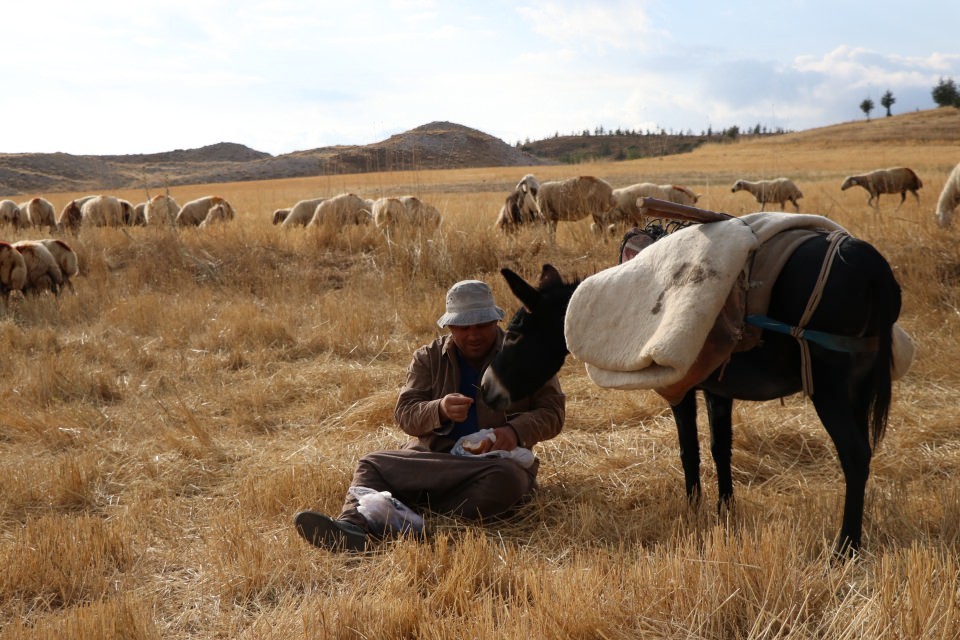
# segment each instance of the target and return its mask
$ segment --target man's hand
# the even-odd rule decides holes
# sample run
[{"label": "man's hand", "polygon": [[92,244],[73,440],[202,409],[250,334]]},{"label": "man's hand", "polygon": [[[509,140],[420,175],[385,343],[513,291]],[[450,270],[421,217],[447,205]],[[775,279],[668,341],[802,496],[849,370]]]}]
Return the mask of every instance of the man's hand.
[{"label": "man's hand", "polygon": [[441,420],[450,420],[454,422],[462,422],[466,420],[470,406],[474,403],[473,399],[460,393],[453,393],[445,395],[441,400],[439,408]]},{"label": "man's hand", "polygon": [[496,435],[496,439],[491,448],[493,450],[500,450],[511,451],[519,445],[514,430],[507,426],[502,426],[494,428],[494,434]]}]

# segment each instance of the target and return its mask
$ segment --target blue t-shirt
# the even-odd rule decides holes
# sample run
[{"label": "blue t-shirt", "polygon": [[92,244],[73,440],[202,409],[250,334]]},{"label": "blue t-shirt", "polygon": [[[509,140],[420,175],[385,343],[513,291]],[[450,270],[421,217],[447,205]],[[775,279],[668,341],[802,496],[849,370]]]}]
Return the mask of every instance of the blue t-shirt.
[{"label": "blue t-shirt", "polygon": [[473,399],[474,403],[470,406],[465,422],[454,423],[454,427],[448,436],[456,439],[479,431],[479,427],[476,404],[477,400],[477,393],[481,379],[481,373],[470,365],[458,351],[457,357],[460,373],[460,381],[458,392]]}]

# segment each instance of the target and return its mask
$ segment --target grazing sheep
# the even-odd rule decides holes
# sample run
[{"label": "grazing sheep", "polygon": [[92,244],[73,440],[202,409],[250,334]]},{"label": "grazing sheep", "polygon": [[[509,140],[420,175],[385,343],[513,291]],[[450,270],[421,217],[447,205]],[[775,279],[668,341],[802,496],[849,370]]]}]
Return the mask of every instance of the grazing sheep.
[{"label": "grazing sheep", "polygon": [[526,174],[518,183],[507,197],[504,204],[501,208],[495,223],[496,228],[506,233],[516,231],[519,226],[540,219],[540,214],[536,200],[539,189],[539,181],[531,174]]},{"label": "grazing sheep", "polygon": [[29,226],[29,218],[16,202],[8,199],[0,200],[0,226],[10,225],[17,229]]},{"label": "grazing sheep", "polygon": [[130,201],[123,199],[119,199],[121,206],[123,224],[129,226],[138,226],[137,212],[136,208]]},{"label": "grazing sheep", "polygon": [[[282,208],[274,210],[272,217],[273,225],[277,225],[283,223],[289,215],[292,209],[286,208]],[[311,216],[312,218],[312,211]]]},{"label": "grazing sheep", "polygon": [[146,226],[146,210],[147,202],[142,202],[135,205],[134,210],[134,226]]},{"label": "grazing sheep", "polygon": [[743,190],[747,191],[753,195],[757,202],[761,204],[761,212],[767,203],[779,203],[781,210],[785,210],[785,202],[790,201],[799,213],[799,205],[797,201],[804,196],[795,183],[789,178],[781,177],[776,179],[755,181],[737,180],[730,190],[734,193]]},{"label": "grazing sheep", "polygon": [[372,214],[375,226],[379,229],[384,229],[390,227],[396,219],[403,218],[406,214],[406,208],[399,198],[393,197],[384,197],[374,201],[372,208]]},{"label": "grazing sheep", "polygon": [[124,221],[123,214],[123,207],[119,199],[113,196],[105,195],[98,195],[85,201],[80,208],[83,226],[110,226],[117,227],[123,225]]},{"label": "grazing sheep", "polygon": [[[314,198],[312,199],[305,199],[298,202],[290,209],[288,214],[280,223],[283,227],[288,228],[298,226],[307,226],[313,218],[316,210],[319,205],[324,202],[325,198]],[[274,214],[274,224],[278,224],[276,221],[277,217],[276,212]]]},{"label": "grazing sheep", "polygon": [[847,176],[841,186],[841,190],[846,190],[854,186],[860,186],[869,192],[868,206],[874,206],[879,209],[879,198],[882,193],[891,194],[900,193],[901,200],[897,208],[902,205],[905,200],[907,191],[911,192],[917,200],[918,205],[920,201],[917,191],[922,187],[922,181],[912,169],[904,167],[895,167],[891,168],[875,170],[865,174]]},{"label": "grazing sheep", "polygon": [[61,231],[67,231],[76,234],[79,230],[82,223],[82,214],[81,207],[76,200],[72,200],[64,206],[57,221],[57,229]]},{"label": "grazing sheep", "polygon": [[50,291],[57,295],[63,284],[63,274],[54,256],[42,242],[25,240],[13,244],[13,246],[23,257],[26,268],[26,280],[22,288],[23,293],[39,293],[43,291]]},{"label": "grazing sheep", "polygon": [[170,226],[174,225],[181,208],[174,198],[165,194],[157,194],[148,200],[144,212],[145,221],[148,226],[166,225]]},{"label": "grazing sheep", "polygon": [[327,225],[343,226],[348,225],[362,225],[371,223],[373,202],[362,198],[352,193],[344,193],[323,201],[318,205],[308,226]]},{"label": "grazing sheep", "polygon": [[208,211],[204,220],[200,223],[199,228],[205,228],[230,221],[234,218],[233,210],[225,203],[216,203]]},{"label": "grazing sheep", "polygon": [[47,199],[40,197],[35,197],[20,206],[21,211],[26,214],[29,221],[29,225],[36,227],[47,227],[52,230],[56,227],[56,211],[54,205]]},{"label": "grazing sheep", "polygon": [[229,219],[233,219],[235,216],[232,206],[226,200],[219,196],[205,196],[186,203],[181,207],[179,212],[176,217],[176,224],[179,226],[199,226],[201,222],[205,219],[210,209],[215,205],[220,204],[224,205],[227,210]]},{"label": "grazing sheep", "polygon": [[64,285],[68,286],[71,291],[75,291],[71,278],[79,274],[78,257],[74,250],[64,241],[57,239],[42,239],[37,242],[42,243],[52,255],[61,271]]},{"label": "grazing sheep", "polygon": [[613,190],[613,195],[617,205],[608,213],[608,223],[624,223],[642,226],[644,222],[638,203],[639,199],[643,197],[650,197],[686,205],[695,205],[700,196],[686,187],[669,184],[639,183]]},{"label": "grazing sheep", "polygon": [[549,181],[541,184],[537,196],[537,204],[543,219],[549,223],[551,230],[555,231],[559,221],[576,221],[590,215],[598,227],[616,205],[612,187],[605,181],[592,176],[580,176],[560,181]]},{"label": "grazing sheep", "polygon": [[951,172],[946,181],[939,197],[936,214],[937,221],[940,226],[945,228],[951,226],[953,213],[955,209],[960,203],[960,162]]},{"label": "grazing sheep", "polygon": [[26,265],[22,254],[10,244],[5,242],[0,241],[0,292],[5,296],[9,295],[13,290],[21,291],[26,283],[27,271]]},{"label": "grazing sheep", "polygon": [[436,229],[441,224],[441,215],[438,209],[431,204],[425,203],[415,196],[408,196],[392,198],[381,198],[373,203],[372,212],[374,222],[377,228],[383,230],[400,226],[428,230]]}]

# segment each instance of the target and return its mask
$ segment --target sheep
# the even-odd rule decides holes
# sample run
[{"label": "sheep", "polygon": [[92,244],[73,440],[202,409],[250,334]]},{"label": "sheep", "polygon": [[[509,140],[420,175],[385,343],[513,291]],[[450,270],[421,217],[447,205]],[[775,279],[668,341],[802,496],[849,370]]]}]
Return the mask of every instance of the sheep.
[{"label": "sheep", "polygon": [[[288,214],[280,223],[282,227],[287,228],[298,226],[307,226],[311,221],[317,208],[326,198],[314,198],[301,200],[294,204],[292,208],[288,210]],[[276,221],[277,216],[275,211],[274,216],[274,224],[278,224]]]},{"label": "sheep", "polygon": [[52,255],[61,271],[63,280],[63,284],[69,287],[71,291],[75,291],[71,278],[79,274],[79,266],[78,257],[74,250],[64,241],[57,239],[42,239],[38,241],[43,244]]},{"label": "sheep", "polygon": [[589,215],[593,217],[594,224],[598,226],[616,205],[612,187],[604,180],[591,176],[579,176],[565,180],[545,182],[541,184],[536,198],[538,207],[543,218],[550,226],[551,231],[555,232],[559,221],[577,221]]},{"label": "sheep", "polygon": [[897,207],[901,207],[906,198],[906,192],[910,191],[915,197],[919,205],[920,200],[917,192],[922,186],[922,181],[912,169],[904,167],[891,168],[875,170],[865,174],[847,176],[840,187],[844,191],[854,186],[860,186],[869,192],[868,206],[874,206],[879,209],[879,196],[884,193],[891,194],[900,193],[901,200]]},{"label": "sheep", "polygon": [[541,219],[536,199],[539,189],[539,181],[531,174],[526,174],[518,183],[507,197],[499,213],[494,227],[508,234],[517,230],[518,226]]},{"label": "sheep", "polygon": [[139,221],[136,207],[129,201],[124,199],[123,199],[118,199],[120,203],[122,212],[122,223],[128,226],[137,226],[144,223]]},{"label": "sheep", "polygon": [[799,205],[797,201],[803,197],[802,192],[792,180],[784,177],[768,180],[750,181],[742,179],[736,181],[730,191],[734,193],[743,190],[747,191],[753,195],[757,202],[761,204],[761,212],[767,203],[779,203],[781,211],[785,210],[785,202],[790,201],[799,213]]},{"label": "sheep", "polygon": [[224,201],[213,205],[208,211],[206,216],[203,221],[199,224],[199,228],[205,228],[232,220],[234,216],[234,211]]},{"label": "sheep", "polygon": [[9,199],[5,199],[0,202],[0,225],[5,226],[10,225],[17,229],[29,226],[29,218],[17,203]]},{"label": "sheep", "polygon": [[124,222],[123,207],[119,199],[113,196],[105,195],[99,195],[86,200],[80,207],[82,222],[82,226],[121,226]]},{"label": "sheep", "polygon": [[351,193],[344,193],[324,201],[317,205],[313,216],[307,226],[309,227],[327,225],[343,226],[348,224],[355,225],[363,225],[371,223],[373,202]]},{"label": "sheep", "polygon": [[43,291],[49,291],[58,294],[64,282],[62,272],[54,256],[42,242],[25,240],[14,243],[13,246],[23,257],[26,268],[26,279],[21,291],[25,293],[39,293]]},{"label": "sheep", "polygon": [[937,206],[936,217],[937,221],[940,226],[945,228],[951,226],[953,213],[955,209],[960,203],[960,163],[954,168],[948,177],[940,194]]},{"label": "sheep", "polygon": [[133,225],[138,226],[146,226],[146,211],[147,201],[136,204],[134,208]]},{"label": "sheep", "polygon": [[57,220],[57,229],[61,231],[68,231],[75,234],[79,231],[80,226],[82,222],[82,214],[81,207],[76,200],[72,200],[65,205],[60,214]]},{"label": "sheep", "polygon": [[165,194],[157,194],[148,200],[145,207],[144,212],[145,223],[149,226],[166,225],[170,226],[174,225],[181,208],[174,198]]},{"label": "sheep", "polygon": [[669,184],[638,183],[613,190],[613,195],[616,201],[616,205],[609,213],[607,217],[609,223],[626,223],[636,225],[642,225],[644,221],[639,206],[639,199],[643,197],[650,197],[691,206],[696,204],[700,196],[686,187]]},{"label": "sheep", "polygon": [[380,230],[396,226],[402,226],[428,230],[435,230],[441,224],[441,214],[435,206],[424,202],[415,196],[408,195],[397,197],[403,208],[398,216],[386,217],[382,220],[378,220],[374,214],[374,222]]},{"label": "sheep", "polygon": [[226,200],[219,196],[205,196],[186,203],[181,207],[176,217],[176,224],[179,226],[199,226],[201,222],[205,219],[211,207],[218,204],[222,204],[226,208],[228,219],[233,219],[235,216],[232,206]]},{"label": "sheep", "polygon": [[0,291],[4,296],[8,296],[14,290],[21,291],[26,283],[27,271],[25,261],[21,253],[9,243],[0,241]]},{"label": "sheep", "polygon": [[[289,215],[292,209],[289,208],[282,208],[274,210],[272,216],[273,225],[277,225],[283,223]],[[310,213],[311,217],[312,217],[312,212]]]},{"label": "sheep", "polygon": [[29,221],[29,225],[36,227],[47,227],[52,230],[56,225],[56,211],[54,205],[47,199],[40,197],[35,197],[30,200],[20,205],[21,211],[25,213]]}]

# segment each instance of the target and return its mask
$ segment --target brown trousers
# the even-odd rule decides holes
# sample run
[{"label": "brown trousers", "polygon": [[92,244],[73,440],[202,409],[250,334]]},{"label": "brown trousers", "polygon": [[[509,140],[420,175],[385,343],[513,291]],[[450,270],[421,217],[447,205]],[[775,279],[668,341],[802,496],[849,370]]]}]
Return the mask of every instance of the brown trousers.
[{"label": "brown trousers", "polygon": [[[429,509],[437,513],[462,516],[469,519],[482,521],[506,515],[509,511],[529,497],[535,488],[538,460],[527,470],[509,459],[457,456],[452,454],[412,449],[373,452],[360,459],[351,483],[351,487],[364,487],[378,491],[389,491],[391,495],[416,511]],[[357,499],[348,492],[340,518],[366,528],[366,522],[357,509]]]}]

